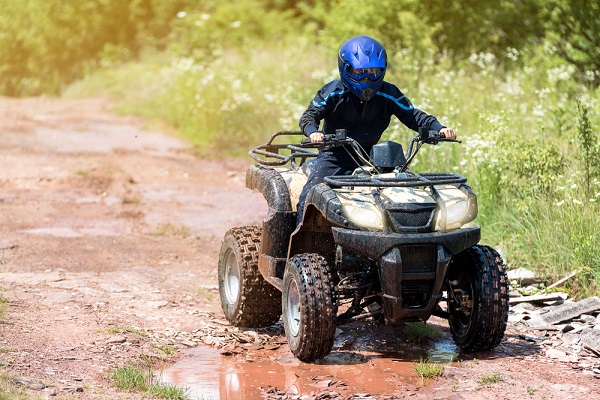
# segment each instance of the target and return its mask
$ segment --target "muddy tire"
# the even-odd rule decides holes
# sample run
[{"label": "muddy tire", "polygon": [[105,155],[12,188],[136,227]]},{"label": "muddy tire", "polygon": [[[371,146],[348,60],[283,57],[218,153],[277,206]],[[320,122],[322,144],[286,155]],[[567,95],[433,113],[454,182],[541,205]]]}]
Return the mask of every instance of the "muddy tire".
[{"label": "muddy tire", "polygon": [[334,344],[335,326],[334,322],[337,311],[334,299],[332,279],[330,266],[322,256],[315,254],[301,254],[291,258],[287,264],[283,279],[283,319],[287,341],[292,352],[300,361],[309,362],[325,357],[330,352]]},{"label": "muddy tire", "polygon": [[230,229],[225,235],[220,252],[218,268],[218,277],[221,305],[226,318],[233,325],[239,327],[262,327],[269,326],[279,321],[281,314],[281,293],[273,286],[266,281],[260,273],[258,267],[258,260],[262,229],[256,225]]},{"label": "muddy tire", "polygon": [[500,255],[493,248],[486,246],[476,245],[462,252],[453,258],[448,270],[448,306],[450,331],[455,342],[460,349],[469,352],[489,350],[497,346],[502,340],[507,324],[509,306],[508,283],[503,261]]}]

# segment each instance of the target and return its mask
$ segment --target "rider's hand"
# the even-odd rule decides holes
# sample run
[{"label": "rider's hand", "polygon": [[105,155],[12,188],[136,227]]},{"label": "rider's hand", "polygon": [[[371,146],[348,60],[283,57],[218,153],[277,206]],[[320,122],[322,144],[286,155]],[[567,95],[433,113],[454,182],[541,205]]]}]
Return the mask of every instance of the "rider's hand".
[{"label": "rider's hand", "polygon": [[324,138],[324,137],[323,133],[319,131],[316,131],[310,134],[310,138],[312,143],[318,143],[323,142]]},{"label": "rider's hand", "polygon": [[453,128],[444,128],[440,130],[439,133],[445,136],[445,138],[452,139],[456,139],[456,133]]}]

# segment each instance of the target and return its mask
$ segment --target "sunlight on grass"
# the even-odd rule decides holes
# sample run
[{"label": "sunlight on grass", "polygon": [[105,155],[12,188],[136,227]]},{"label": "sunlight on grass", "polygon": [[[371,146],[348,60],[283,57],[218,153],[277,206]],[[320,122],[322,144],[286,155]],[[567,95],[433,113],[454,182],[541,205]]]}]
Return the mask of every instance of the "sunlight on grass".
[{"label": "sunlight on grass", "polygon": [[154,381],[154,373],[151,369],[142,367],[137,365],[129,364],[112,370],[109,376],[110,379],[117,388],[133,392],[139,392],[148,394],[158,398],[171,399],[186,399],[186,395],[187,389],[177,386],[168,384],[162,385]]},{"label": "sunlight on grass", "polygon": [[419,362],[413,364],[413,369],[422,380],[423,383],[427,379],[432,379],[438,377],[442,375],[444,371],[444,366],[440,364],[431,363],[421,358]]}]

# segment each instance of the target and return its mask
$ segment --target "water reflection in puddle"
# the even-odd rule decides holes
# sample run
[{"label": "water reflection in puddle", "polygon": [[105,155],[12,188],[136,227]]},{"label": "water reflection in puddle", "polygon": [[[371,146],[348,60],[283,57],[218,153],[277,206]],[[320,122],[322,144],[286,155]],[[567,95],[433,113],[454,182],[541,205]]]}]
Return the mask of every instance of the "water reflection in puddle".
[{"label": "water reflection in puddle", "polygon": [[453,341],[440,341],[429,349],[421,348],[420,352],[410,352],[411,356],[392,354],[346,352],[341,350],[335,350],[317,364],[309,364],[300,362],[288,352],[280,350],[261,354],[261,358],[249,359],[222,356],[214,347],[200,346],[184,352],[187,356],[162,372],[160,378],[162,382],[188,388],[187,395],[189,399],[217,400],[248,399],[262,399],[264,391],[259,388],[273,387],[288,394],[298,394],[325,389],[333,382],[342,381],[355,391],[373,394],[393,394],[399,382],[418,384],[419,380],[413,370],[414,361],[420,358],[428,358],[431,362],[442,363],[451,362],[457,353]]}]

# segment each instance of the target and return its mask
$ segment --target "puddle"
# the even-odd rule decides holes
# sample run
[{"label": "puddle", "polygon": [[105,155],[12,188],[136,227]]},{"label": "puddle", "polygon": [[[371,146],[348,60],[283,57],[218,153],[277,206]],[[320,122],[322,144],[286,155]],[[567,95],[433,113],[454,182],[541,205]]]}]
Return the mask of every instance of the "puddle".
[{"label": "puddle", "polygon": [[317,364],[301,363],[286,350],[271,351],[262,353],[260,358],[254,359],[251,354],[247,359],[221,355],[218,350],[211,347],[201,346],[184,351],[187,356],[160,373],[161,382],[188,388],[187,395],[189,399],[215,400],[250,399],[262,399],[267,388],[272,387],[291,395],[315,392],[325,389],[333,382],[344,382],[343,386],[353,393],[392,394],[398,389],[398,383],[407,383],[418,385],[420,381],[413,369],[414,362],[421,358],[429,358],[430,362],[447,363],[452,361],[456,353],[456,348],[452,341],[441,341],[429,348],[420,347],[420,351],[409,351],[402,353],[355,352],[336,349]]}]

